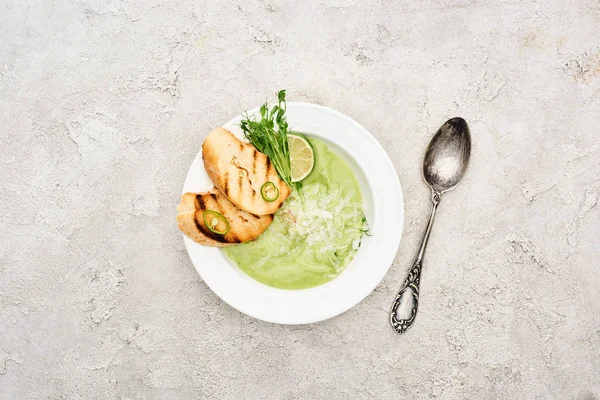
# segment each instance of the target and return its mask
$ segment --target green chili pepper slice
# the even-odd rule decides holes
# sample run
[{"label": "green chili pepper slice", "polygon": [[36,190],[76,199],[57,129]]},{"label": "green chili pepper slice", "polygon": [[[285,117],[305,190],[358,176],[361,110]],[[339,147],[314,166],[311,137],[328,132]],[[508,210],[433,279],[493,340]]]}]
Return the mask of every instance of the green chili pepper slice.
[{"label": "green chili pepper slice", "polygon": [[[227,219],[223,215],[218,212],[211,210],[205,210],[203,214],[203,220],[206,227],[212,232],[221,235],[225,235],[229,230],[229,223]],[[222,231],[215,228],[221,223],[226,226]]]},{"label": "green chili pepper slice", "polygon": [[269,181],[262,185],[260,191],[263,199],[268,202],[272,202],[276,200],[279,196],[279,190],[276,185],[272,182]]}]

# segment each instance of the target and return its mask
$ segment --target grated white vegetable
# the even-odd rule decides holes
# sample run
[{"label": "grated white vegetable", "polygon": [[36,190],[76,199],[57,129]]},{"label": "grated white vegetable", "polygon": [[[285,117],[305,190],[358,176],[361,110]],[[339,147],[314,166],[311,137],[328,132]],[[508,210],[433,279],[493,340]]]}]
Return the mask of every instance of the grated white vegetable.
[{"label": "grated white vegetable", "polygon": [[[359,247],[364,230],[362,211],[354,199],[355,192],[349,191],[343,195],[340,187],[328,194],[326,186],[322,184],[316,183],[303,187],[303,198],[294,193],[281,209],[281,214],[287,217],[289,223],[288,240],[298,243],[303,241],[312,252],[318,252],[319,258],[329,260],[336,271],[344,268]],[[313,268],[323,269],[322,267],[314,266]]]}]

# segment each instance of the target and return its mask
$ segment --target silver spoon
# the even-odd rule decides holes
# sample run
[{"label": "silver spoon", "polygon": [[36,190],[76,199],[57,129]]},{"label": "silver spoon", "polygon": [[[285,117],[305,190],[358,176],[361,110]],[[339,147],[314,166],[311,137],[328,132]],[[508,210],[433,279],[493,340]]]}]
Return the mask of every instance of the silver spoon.
[{"label": "silver spoon", "polygon": [[390,311],[390,322],[394,330],[399,334],[406,332],[413,324],[417,313],[419,294],[419,285],[423,259],[439,202],[442,194],[456,187],[463,177],[469,162],[471,146],[470,132],[466,121],[460,117],[456,117],[449,120],[441,126],[430,142],[426,151],[423,164],[423,175],[426,182],[432,189],[432,208],[428,224],[422,240],[418,254],[401,288],[395,298]]}]

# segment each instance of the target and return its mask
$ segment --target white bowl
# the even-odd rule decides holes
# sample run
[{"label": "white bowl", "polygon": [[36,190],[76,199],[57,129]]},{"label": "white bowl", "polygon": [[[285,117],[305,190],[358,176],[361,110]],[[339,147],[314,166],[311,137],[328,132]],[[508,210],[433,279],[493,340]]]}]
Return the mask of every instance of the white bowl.
[{"label": "white bowl", "polygon": [[[286,113],[290,130],[301,132],[326,142],[330,148],[347,162],[354,172],[361,188],[365,211],[373,236],[363,238],[362,244],[352,261],[338,277],[320,286],[301,290],[287,290],[270,287],[249,277],[228,259],[220,249],[202,246],[183,236],[190,257],[200,276],[216,295],[237,310],[258,319],[278,324],[304,324],[317,322],[339,315],[362,301],[381,281],[391,266],[400,243],[403,228],[404,206],[401,187],[394,167],[386,152],[373,136],[362,126],[347,116],[329,108],[309,103],[288,102]],[[182,192],[201,192],[214,187],[204,170],[201,149],[189,169]],[[241,115],[222,125],[240,138],[244,137],[239,127]],[[258,108],[247,113],[258,115]]]}]

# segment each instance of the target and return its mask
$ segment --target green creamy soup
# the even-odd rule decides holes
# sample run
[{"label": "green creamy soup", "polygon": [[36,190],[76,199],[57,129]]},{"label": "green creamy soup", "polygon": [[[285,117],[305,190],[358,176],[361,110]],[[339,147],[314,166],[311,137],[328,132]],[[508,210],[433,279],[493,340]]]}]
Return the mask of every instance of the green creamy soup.
[{"label": "green creamy soup", "polygon": [[303,182],[302,194],[295,190],[275,215],[274,220],[267,230],[258,238],[251,242],[229,247],[223,250],[232,261],[249,276],[267,285],[284,289],[305,289],[323,284],[338,276],[350,262],[360,245],[365,226],[361,194],[357,181],[350,167],[338,156],[329,150],[326,144],[314,139],[308,139],[315,150],[315,165],[313,171]]}]

